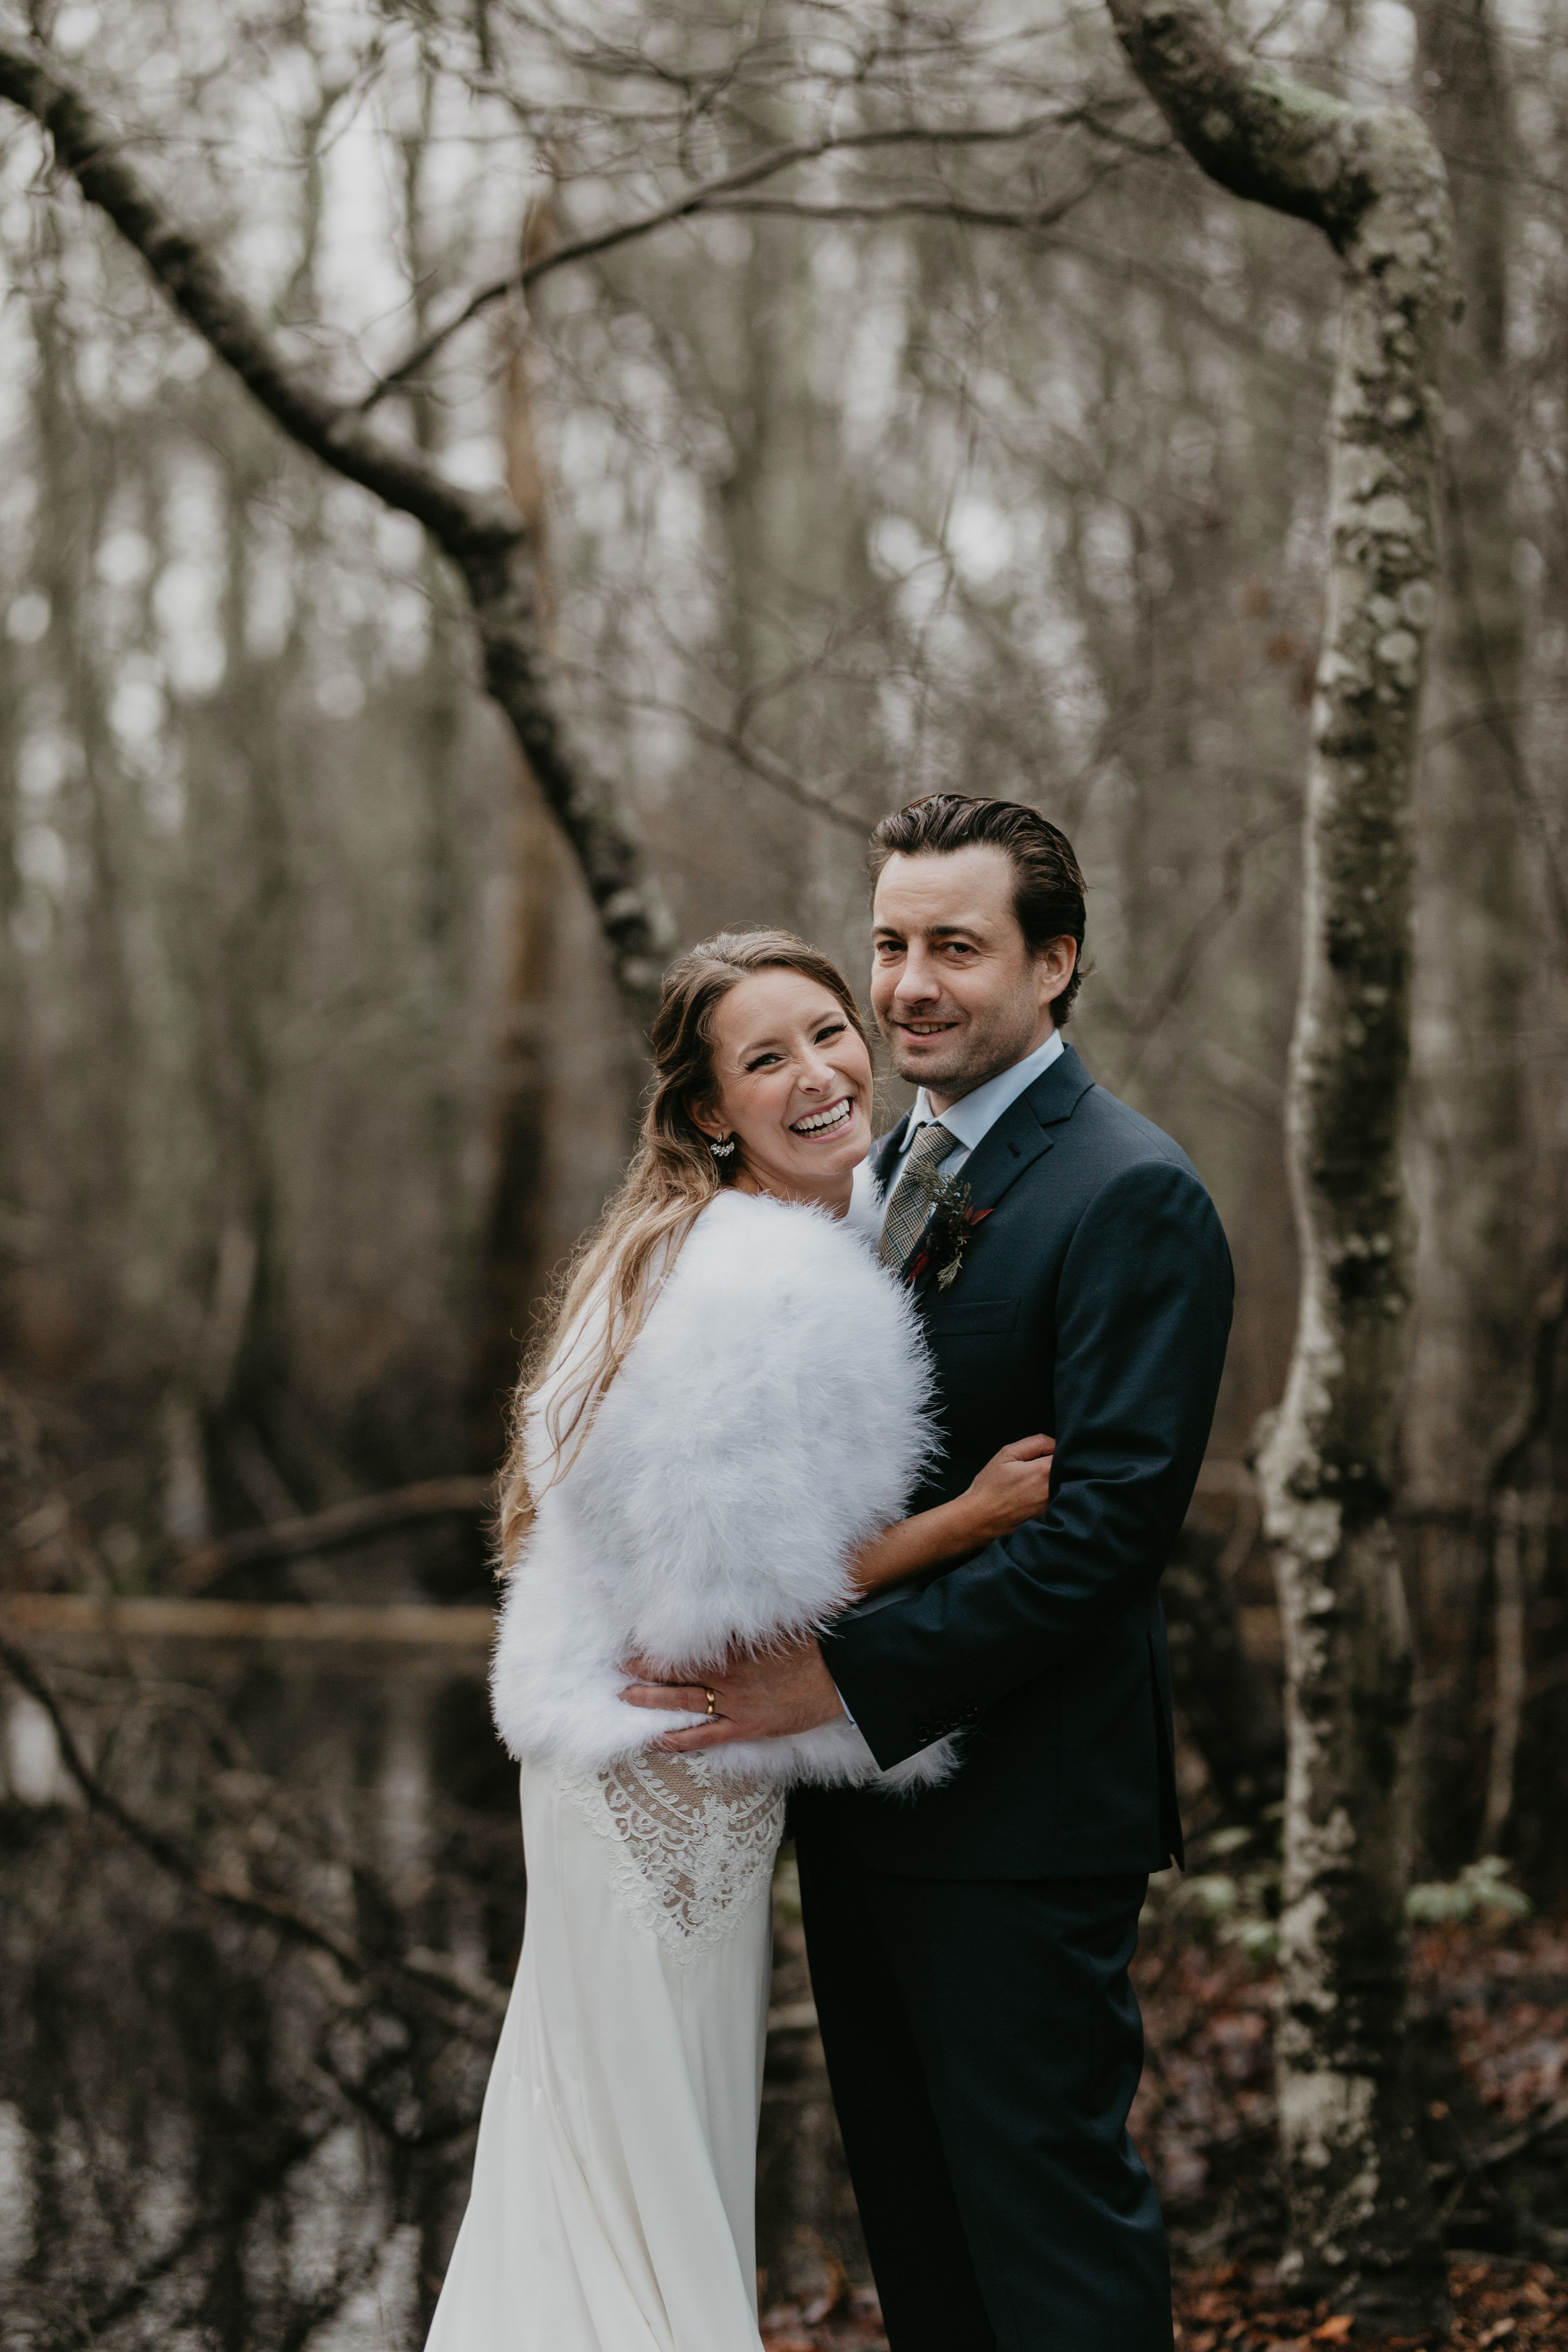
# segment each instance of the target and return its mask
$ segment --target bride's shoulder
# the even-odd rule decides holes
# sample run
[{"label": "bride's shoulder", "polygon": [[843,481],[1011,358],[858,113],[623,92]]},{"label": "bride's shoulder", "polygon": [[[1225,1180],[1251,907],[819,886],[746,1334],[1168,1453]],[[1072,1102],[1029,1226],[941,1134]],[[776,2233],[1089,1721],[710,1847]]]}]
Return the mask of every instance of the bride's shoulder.
[{"label": "bride's shoulder", "polygon": [[920,1370],[923,1345],[909,1295],[881,1268],[872,1249],[847,1223],[813,1208],[726,1191],[698,1214],[600,1418],[607,1430],[615,1416],[679,1399],[685,1412],[700,1390],[700,1413],[727,1426],[731,1408],[793,1413],[802,1394],[837,1395],[849,1419],[867,1411],[865,1388],[885,1381],[898,1364]]},{"label": "bride's shoulder", "polygon": [[816,1275],[826,1285],[868,1282],[876,1286],[885,1279],[859,1222],[836,1218],[816,1208],[727,1190],[716,1196],[698,1215],[680,1258],[709,1277],[728,1276],[741,1288],[764,1286],[782,1276],[795,1284]]}]

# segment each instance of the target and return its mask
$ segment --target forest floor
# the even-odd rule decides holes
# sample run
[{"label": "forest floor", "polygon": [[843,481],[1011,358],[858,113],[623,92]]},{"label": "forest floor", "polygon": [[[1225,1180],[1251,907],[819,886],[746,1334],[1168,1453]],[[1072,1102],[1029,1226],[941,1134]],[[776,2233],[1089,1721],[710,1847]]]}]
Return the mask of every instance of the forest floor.
[{"label": "forest floor", "polygon": [[[1312,2352],[1316,2346],[1341,2344],[1372,2352],[1466,2352],[1471,2347],[1568,2347],[1568,2273],[1560,2275],[1547,2263],[1476,2254],[1457,2258],[1449,2265],[1454,2326],[1442,2335],[1391,2336],[1370,2332],[1323,2303],[1310,2311],[1283,2303],[1266,2271],[1250,2273],[1235,2263],[1209,2273],[1178,2273],[1175,2284],[1175,2341],[1180,2352]],[[821,2304],[777,2308],[765,2315],[762,2333],[769,2352],[885,2352],[886,2341],[874,2295],[845,2290],[825,2312]]]},{"label": "forest floor", "polygon": [[[1172,2237],[1179,2352],[1300,2352],[1338,2342],[1388,2352],[1440,2352],[1440,2347],[1568,2347],[1568,1930],[1562,1923],[1472,1919],[1421,1931],[1413,1947],[1412,2040],[1429,2167],[1449,2249],[1454,2325],[1442,2335],[1381,2336],[1328,2304],[1292,2305],[1273,2282],[1285,2217],[1275,2155],[1271,2043],[1276,1980],[1271,1966],[1188,1910],[1152,1924],[1135,1971],[1147,2031],[1148,2063],[1131,2128],[1159,2185]],[[763,2326],[769,2352],[873,2352],[885,2342],[874,2297],[831,2272],[815,2301],[770,2310]]]}]

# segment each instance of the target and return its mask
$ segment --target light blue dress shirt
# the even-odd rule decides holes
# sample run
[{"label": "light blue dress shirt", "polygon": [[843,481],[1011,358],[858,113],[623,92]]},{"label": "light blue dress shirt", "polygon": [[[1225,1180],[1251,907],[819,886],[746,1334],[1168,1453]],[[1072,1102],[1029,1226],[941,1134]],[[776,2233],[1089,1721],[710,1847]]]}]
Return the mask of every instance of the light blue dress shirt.
[{"label": "light blue dress shirt", "polygon": [[[937,1119],[958,1141],[939,1166],[942,1176],[956,1175],[994,1125],[1012,1105],[1063,1054],[1065,1042],[1055,1029],[1045,1042],[1029,1055],[960,1098],[939,1115],[931,1108],[925,1088],[918,1091],[902,1150],[889,1170],[881,1202],[875,1207],[879,1226],[882,1204],[890,1200],[920,1128]],[[863,1217],[876,1195],[868,1162],[862,1164],[870,1196],[861,1213]],[[863,1171],[855,1171],[858,1187]]]}]

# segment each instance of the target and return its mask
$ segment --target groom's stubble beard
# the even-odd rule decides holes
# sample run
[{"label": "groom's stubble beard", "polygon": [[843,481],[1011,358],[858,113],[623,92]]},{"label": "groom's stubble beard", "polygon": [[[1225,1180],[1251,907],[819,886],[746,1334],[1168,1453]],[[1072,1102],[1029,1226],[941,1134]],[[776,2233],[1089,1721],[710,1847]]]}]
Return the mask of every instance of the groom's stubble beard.
[{"label": "groom's stubble beard", "polygon": [[1031,982],[990,1005],[968,1010],[953,1003],[923,1010],[919,1018],[933,1021],[953,1020],[957,1024],[944,1041],[945,1051],[914,1057],[900,1050],[903,1042],[897,1028],[877,1012],[877,1024],[900,1078],[955,1101],[1018,1062],[1039,1042],[1040,1012]]}]

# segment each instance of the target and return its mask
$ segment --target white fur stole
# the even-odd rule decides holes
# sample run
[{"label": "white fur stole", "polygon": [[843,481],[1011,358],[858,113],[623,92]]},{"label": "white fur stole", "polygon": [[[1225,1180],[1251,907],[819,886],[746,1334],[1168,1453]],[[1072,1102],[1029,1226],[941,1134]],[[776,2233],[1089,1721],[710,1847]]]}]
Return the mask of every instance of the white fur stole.
[{"label": "white fur stole", "polygon": [[[702,1210],[568,1469],[544,1490],[507,1586],[490,1678],[495,1722],[515,1758],[601,1770],[698,1717],[626,1706],[621,1662],[636,1652],[674,1671],[818,1627],[854,1598],[845,1564],[856,1546],[899,1517],[933,1444],[929,1360],[910,1296],[853,1231],[816,1211],[726,1192]],[[947,1778],[957,1759],[946,1740],[882,1774],[860,1734],[846,1719],[801,1735],[707,1750],[709,1765],[725,1776],[919,1787]],[[547,1475],[548,1454],[540,1423],[548,1382],[530,1411],[530,1468]]]}]

